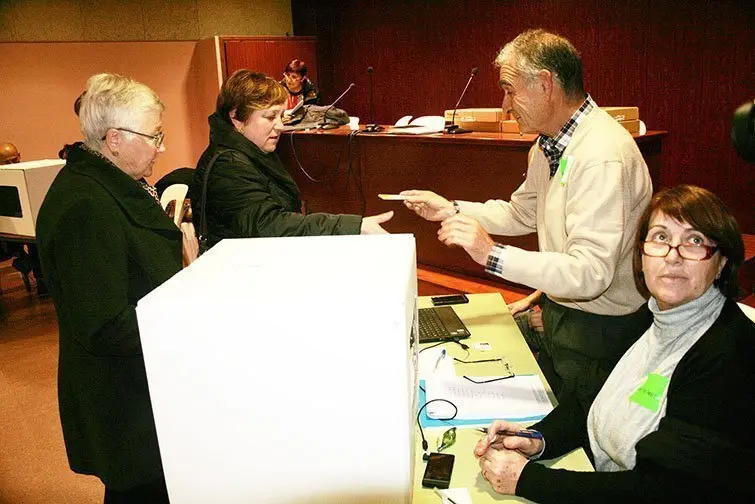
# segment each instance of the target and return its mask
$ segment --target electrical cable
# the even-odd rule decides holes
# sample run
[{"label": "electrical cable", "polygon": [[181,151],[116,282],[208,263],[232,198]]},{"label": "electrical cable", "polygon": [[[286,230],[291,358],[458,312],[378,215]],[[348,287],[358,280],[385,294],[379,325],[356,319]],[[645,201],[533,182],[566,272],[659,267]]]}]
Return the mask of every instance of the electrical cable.
[{"label": "electrical cable", "polygon": [[294,144],[295,131],[290,131],[290,145],[292,153],[298,167],[309,180],[315,183],[325,183],[336,177],[338,173],[343,153],[343,147],[339,152],[335,167],[332,174],[328,177],[327,171],[325,177],[319,180],[311,176],[302,165],[298,157]]},{"label": "electrical cable", "polygon": [[454,409],[453,415],[447,418],[439,418],[436,420],[446,421],[454,419],[458,413],[458,407],[454,403],[447,399],[437,398],[426,402],[422,405],[418,411],[417,416],[417,424],[419,428],[422,440],[422,447],[424,452],[423,456],[423,460],[427,461],[429,459],[429,455],[427,454],[428,446],[429,446],[424,434],[422,426],[420,420],[420,416],[423,410],[430,404],[436,402],[445,402],[451,405]]}]

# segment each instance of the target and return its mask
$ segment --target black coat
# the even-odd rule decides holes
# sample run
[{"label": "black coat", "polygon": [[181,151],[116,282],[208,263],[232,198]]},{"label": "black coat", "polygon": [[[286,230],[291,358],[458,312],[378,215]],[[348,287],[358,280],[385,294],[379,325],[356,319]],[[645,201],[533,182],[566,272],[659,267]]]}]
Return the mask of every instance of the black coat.
[{"label": "black coat", "polygon": [[181,233],[156,202],[137,182],[108,162],[77,146],[70,149],[67,162],[52,184],[40,210],[37,222],[37,240],[41,262],[57,312],[60,336],[60,355],[58,375],[59,406],[64,437],[70,465],[75,472],[96,475],[112,490],[126,489],[161,478],[162,471],[135,310],[137,301],[181,269]]},{"label": "black coat", "polygon": [[316,213],[305,215],[300,213],[301,201],[298,187],[279,159],[277,153],[265,153],[216,114],[209,116],[210,130],[210,144],[200,158],[196,170],[192,204],[195,227],[201,234],[201,198],[204,175],[208,164],[216,152],[221,152],[210,172],[207,188],[207,218],[208,246],[212,245],[225,238],[274,237],[360,234],[361,215]]}]

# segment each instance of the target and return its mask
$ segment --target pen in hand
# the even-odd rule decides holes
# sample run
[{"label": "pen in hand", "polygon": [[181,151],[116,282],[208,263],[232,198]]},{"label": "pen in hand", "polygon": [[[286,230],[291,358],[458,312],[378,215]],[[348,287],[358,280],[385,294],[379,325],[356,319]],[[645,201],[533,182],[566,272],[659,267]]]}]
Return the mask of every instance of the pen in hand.
[{"label": "pen in hand", "polygon": [[[530,429],[521,429],[516,431],[511,431],[501,430],[496,432],[496,435],[508,436],[512,436],[523,437],[533,439],[543,439],[543,435],[538,431]],[[479,428],[478,431],[487,434],[488,431],[487,428]]]}]

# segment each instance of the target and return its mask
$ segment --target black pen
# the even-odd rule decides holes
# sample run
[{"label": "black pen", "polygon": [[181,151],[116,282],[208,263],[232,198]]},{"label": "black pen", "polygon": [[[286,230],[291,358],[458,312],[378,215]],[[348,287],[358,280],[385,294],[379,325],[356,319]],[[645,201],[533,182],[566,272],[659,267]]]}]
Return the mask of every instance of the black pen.
[{"label": "black pen", "polygon": [[[523,437],[533,439],[538,439],[542,440],[543,436],[540,432],[532,429],[521,429],[516,431],[509,431],[503,430],[495,432],[497,435],[512,436]],[[488,431],[487,428],[479,428],[478,431],[487,434]]]}]

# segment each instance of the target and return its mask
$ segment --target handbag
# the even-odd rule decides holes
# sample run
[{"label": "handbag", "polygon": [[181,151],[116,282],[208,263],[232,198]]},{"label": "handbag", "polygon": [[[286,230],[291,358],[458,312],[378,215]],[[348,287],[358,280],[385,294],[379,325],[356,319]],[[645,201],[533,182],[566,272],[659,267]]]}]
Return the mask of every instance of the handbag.
[{"label": "handbag", "polygon": [[206,213],[207,193],[207,189],[210,172],[217,159],[223,151],[218,151],[213,156],[207,166],[204,173],[201,196],[201,208],[199,225],[198,246],[198,255],[200,256],[208,250],[207,237],[207,224]]}]

